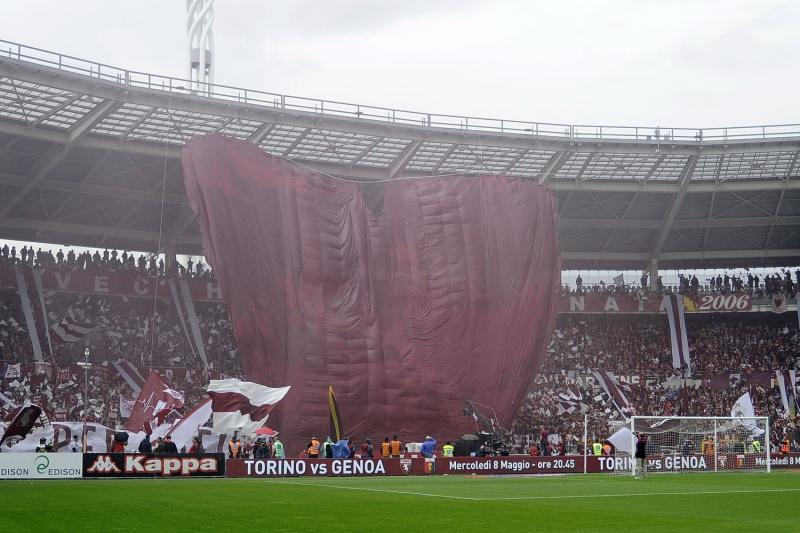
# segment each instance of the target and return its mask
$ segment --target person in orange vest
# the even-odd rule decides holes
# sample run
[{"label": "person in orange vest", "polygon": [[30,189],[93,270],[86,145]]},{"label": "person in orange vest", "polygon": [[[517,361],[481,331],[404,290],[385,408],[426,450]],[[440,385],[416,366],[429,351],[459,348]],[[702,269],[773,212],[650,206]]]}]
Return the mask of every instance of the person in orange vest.
[{"label": "person in orange vest", "polygon": [[703,442],[701,446],[701,453],[705,456],[709,457],[713,457],[715,447],[714,442],[711,436],[707,436]]},{"label": "person in orange vest", "polygon": [[386,437],[381,445],[381,454],[382,458],[389,458],[391,453],[390,448],[391,448],[391,444],[388,437]]},{"label": "person in orange vest", "polygon": [[391,439],[390,445],[391,457],[396,458],[400,458],[401,448],[401,443],[398,437],[398,435],[394,435],[392,441]]},{"label": "person in orange vest", "polygon": [[231,438],[228,444],[229,452],[229,458],[241,458],[241,444],[238,437],[235,436]]},{"label": "person in orange vest", "polygon": [[780,450],[782,454],[788,454],[790,451],[790,441],[788,437],[788,436],[783,439]]},{"label": "person in orange vest", "polygon": [[320,442],[316,435],[312,435],[311,441],[309,442],[307,450],[307,456],[311,459],[315,459],[319,458],[320,448]]}]

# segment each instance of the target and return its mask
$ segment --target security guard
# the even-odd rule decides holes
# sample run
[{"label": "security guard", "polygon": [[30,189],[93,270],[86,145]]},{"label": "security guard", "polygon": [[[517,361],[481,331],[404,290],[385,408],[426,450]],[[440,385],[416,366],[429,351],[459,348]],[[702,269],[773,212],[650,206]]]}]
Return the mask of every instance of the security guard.
[{"label": "security guard", "polygon": [[318,439],[317,435],[312,435],[312,438],[308,446],[307,450],[307,454],[308,458],[314,459],[319,458],[320,450],[320,442]]},{"label": "security guard", "polygon": [[598,441],[594,441],[592,445],[592,451],[594,456],[598,456],[599,457],[602,453],[602,448],[603,448],[602,444]]},{"label": "security guard", "polygon": [[751,446],[753,453],[761,453],[761,445],[760,441],[754,438],[751,444]]},{"label": "security guard", "polygon": [[275,437],[272,448],[274,458],[284,458],[285,456],[283,443],[276,437]]},{"label": "security guard", "polygon": [[443,453],[443,457],[453,457],[454,447],[451,443],[448,440],[442,448]]},{"label": "security guard", "polygon": [[239,458],[241,454],[241,445],[238,437],[232,437],[228,444],[229,450],[229,458]]}]

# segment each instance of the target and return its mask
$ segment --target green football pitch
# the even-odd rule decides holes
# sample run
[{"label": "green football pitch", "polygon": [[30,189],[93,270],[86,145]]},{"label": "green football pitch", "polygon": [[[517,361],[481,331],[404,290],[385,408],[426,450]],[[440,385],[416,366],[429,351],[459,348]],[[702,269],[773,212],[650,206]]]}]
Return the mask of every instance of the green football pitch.
[{"label": "green football pitch", "polygon": [[503,531],[748,531],[800,531],[800,471],[785,471],[768,474],[655,474],[644,480],[604,475],[544,477],[448,476],[376,478],[202,479],[19,481],[0,481],[0,531],[174,531],[322,531],[479,531],[495,533]]}]

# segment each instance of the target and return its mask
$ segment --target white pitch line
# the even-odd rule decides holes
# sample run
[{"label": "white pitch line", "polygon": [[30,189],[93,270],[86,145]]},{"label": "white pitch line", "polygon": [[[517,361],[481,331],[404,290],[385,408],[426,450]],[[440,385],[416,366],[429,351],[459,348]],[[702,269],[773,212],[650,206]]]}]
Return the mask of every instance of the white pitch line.
[{"label": "white pitch line", "polygon": [[675,495],[681,496],[702,495],[737,494],[766,493],[799,492],[800,488],[778,489],[729,490],[723,491],[659,492],[606,494],[574,495],[534,496],[510,497],[499,497],[481,498],[440,494],[384,489],[344,486],[319,483],[305,483],[271,480],[263,480],[269,483],[282,484],[298,486],[309,486],[371,492],[389,493],[452,499],[472,501],[505,501],[528,500],[550,500],[573,499],[605,498],[612,497],[670,496]]},{"label": "white pitch line", "polygon": [[308,486],[349,490],[386,493],[401,494],[451,499],[475,501],[481,501],[485,498],[479,498],[460,496],[417,492],[383,489],[334,485],[319,483],[310,483],[306,482],[302,483],[294,482],[271,480],[263,480],[268,483],[289,485],[296,486]]},{"label": "white pitch line", "polygon": [[604,494],[580,495],[533,496],[481,498],[482,500],[491,501],[520,500],[547,500],[570,499],[604,498],[609,497],[627,497],[650,496],[691,495],[706,495],[748,493],[764,493],[787,492],[795,492],[800,491],[800,488],[792,488],[790,489],[763,489],[741,490],[712,491],[670,492],[632,493]]}]

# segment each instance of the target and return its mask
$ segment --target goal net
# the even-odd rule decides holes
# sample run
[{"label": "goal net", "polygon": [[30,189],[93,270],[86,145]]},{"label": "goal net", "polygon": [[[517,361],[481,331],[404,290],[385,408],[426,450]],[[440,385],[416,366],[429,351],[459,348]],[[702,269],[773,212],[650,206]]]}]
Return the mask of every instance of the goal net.
[{"label": "goal net", "polygon": [[720,472],[743,471],[770,472],[769,426],[767,417],[688,417],[632,416],[628,424],[615,433],[614,472],[618,474],[640,475],[634,455],[638,438],[643,438],[645,442],[647,468],[645,473],[663,472]]}]

